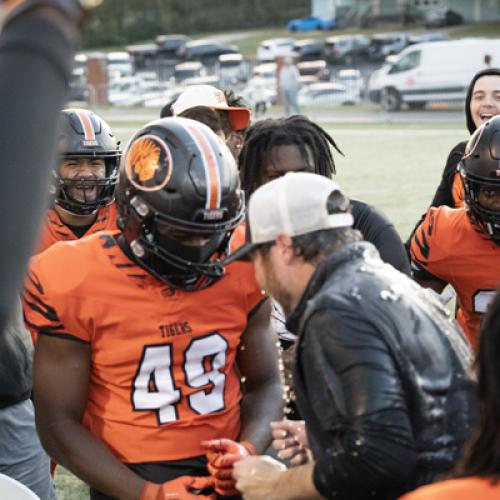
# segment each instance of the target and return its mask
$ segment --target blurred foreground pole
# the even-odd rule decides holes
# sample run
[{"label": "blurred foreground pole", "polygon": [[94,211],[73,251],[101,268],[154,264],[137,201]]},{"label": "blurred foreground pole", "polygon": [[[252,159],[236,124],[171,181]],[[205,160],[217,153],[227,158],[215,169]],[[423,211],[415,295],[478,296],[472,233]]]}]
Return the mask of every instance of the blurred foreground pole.
[{"label": "blurred foreground pole", "polygon": [[2,332],[16,294],[21,284],[26,265],[33,248],[46,202],[51,168],[54,159],[58,114],[64,104],[73,62],[74,50],[79,41],[79,29],[84,17],[84,10],[77,0],[8,0],[1,3],[3,28],[0,34],[0,239],[0,333]]}]

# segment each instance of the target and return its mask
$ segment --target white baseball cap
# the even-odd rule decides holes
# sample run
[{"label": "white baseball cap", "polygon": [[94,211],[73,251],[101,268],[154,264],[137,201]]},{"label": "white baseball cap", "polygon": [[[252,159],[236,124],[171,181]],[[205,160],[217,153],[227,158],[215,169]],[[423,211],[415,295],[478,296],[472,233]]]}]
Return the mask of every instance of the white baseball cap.
[{"label": "white baseball cap", "polygon": [[229,121],[234,130],[240,130],[246,128],[250,121],[250,109],[243,107],[230,107],[227,102],[224,92],[214,86],[208,85],[195,85],[189,87],[181,93],[177,99],[172,105],[173,116],[177,116],[186,110],[198,106],[204,106],[218,110],[223,110],[228,112]]},{"label": "white baseball cap", "polygon": [[333,192],[341,190],[338,184],[332,180],[319,174],[300,172],[290,172],[285,175],[261,186],[250,197],[247,214],[247,243],[228,256],[224,262],[224,265],[236,260],[248,260],[247,254],[258,245],[274,241],[278,235],[298,236],[321,230],[345,227],[352,227],[354,220],[352,214],[347,212],[330,214],[327,207],[328,199]]}]

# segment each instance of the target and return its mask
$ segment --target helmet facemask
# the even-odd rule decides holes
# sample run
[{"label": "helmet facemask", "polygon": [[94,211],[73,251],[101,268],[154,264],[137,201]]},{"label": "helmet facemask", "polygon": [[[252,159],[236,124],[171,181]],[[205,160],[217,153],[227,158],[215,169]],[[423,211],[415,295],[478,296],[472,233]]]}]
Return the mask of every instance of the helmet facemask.
[{"label": "helmet facemask", "polygon": [[[130,201],[135,213],[136,221],[140,226],[139,237],[130,243],[131,252],[141,261],[141,265],[159,280],[173,288],[188,291],[200,290],[210,286],[223,277],[224,269],[220,261],[220,257],[227,252],[227,248],[232,231],[242,218],[237,219],[230,225],[218,224],[219,227],[211,228],[194,223],[192,228],[181,225],[157,212],[143,200],[136,196]],[[203,244],[187,244],[183,242],[191,237],[203,240]]]},{"label": "helmet facemask", "polygon": [[479,199],[479,195],[481,187],[500,187],[500,181],[491,180],[490,182],[483,179],[479,180],[470,175],[468,175],[461,171],[462,177],[464,184],[465,200],[467,208],[467,212],[471,220],[476,226],[482,232],[500,246],[500,211],[489,209],[480,204]]},{"label": "helmet facemask", "polygon": [[[106,173],[104,178],[100,179],[94,176],[90,176],[71,178],[62,178],[58,172],[53,172],[53,176],[56,177],[55,181],[57,192],[55,203],[70,212],[79,215],[89,215],[110,204],[114,201],[115,188],[118,180],[118,160],[114,158],[112,159],[105,159],[106,167]],[[83,196],[83,199],[76,199],[71,193],[77,188],[79,193]],[[95,188],[95,193],[87,199],[86,191],[94,190]],[[66,157],[61,160],[69,159]]]}]

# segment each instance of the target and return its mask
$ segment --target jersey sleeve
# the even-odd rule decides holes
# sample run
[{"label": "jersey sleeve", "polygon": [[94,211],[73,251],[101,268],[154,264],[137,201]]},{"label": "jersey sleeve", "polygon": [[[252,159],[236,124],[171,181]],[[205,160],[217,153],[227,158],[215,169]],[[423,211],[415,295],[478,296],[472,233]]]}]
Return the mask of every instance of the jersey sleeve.
[{"label": "jersey sleeve", "polygon": [[64,313],[62,302],[57,300],[57,294],[51,293],[49,281],[57,282],[57,278],[52,281],[47,274],[42,271],[41,265],[42,261],[41,256],[37,256],[32,259],[25,279],[23,295],[23,307],[25,323],[35,342],[39,334],[59,336],[87,342],[88,338],[84,333],[77,334],[74,329],[70,330],[71,326],[65,324],[62,318],[62,313]]},{"label": "jersey sleeve", "polygon": [[446,223],[447,219],[443,215],[443,209],[447,207],[431,207],[428,211],[423,221],[416,230],[411,240],[410,247],[411,262],[412,270],[415,276],[428,277],[434,277],[446,282],[449,282],[448,269],[448,257],[446,249],[446,239],[448,238],[449,228]]},{"label": "jersey sleeve", "polygon": [[454,203],[454,208],[463,208],[464,206],[465,193],[464,192],[464,187],[460,173],[456,171],[453,178],[452,191],[452,195]]},{"label": "jersey sleeve", "polygon": [[354,223],[353,228],[359,230],[362,234],[364,239],[374,245],[377,249],[382,260],[406,275],[410,275],[410,266],[407,253],[399,235],[394,226],[387,217],[375,208],[365,203],[358,200],[351,200],[352,212],[354,219]]}]

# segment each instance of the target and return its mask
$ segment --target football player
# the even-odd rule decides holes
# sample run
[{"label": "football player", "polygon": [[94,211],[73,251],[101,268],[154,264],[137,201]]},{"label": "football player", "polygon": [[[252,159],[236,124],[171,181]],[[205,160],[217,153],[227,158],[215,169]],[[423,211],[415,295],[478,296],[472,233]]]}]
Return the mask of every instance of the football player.
[{"label": "football player", "polygon": [[[34,388],[38,432],[49,454],[91,486],[91,498],[150,499],[159,490],[191,499],[187,488],[214,485],[218,494],[234,493],[234,484],[224,454],[234,458],[263,451],[271,443],[270,422],[283,414],[275,336],[270,325],[270,303],[255,282],[252,263],[236,262],[223,271],[221,259],[244,242],[244,203],[234,159],[225,144],[205,125],[185,118],[166,118],[144,126],[129,142],[121,168],[117,194],[120,231],[101,232],[75,242],[57,244],[32,259],[27,279],[24,306],[27,324],[39,337],[35,353]],[[208,476],[205,447],[209,448],[210,469],[215,479],[195,479],[191,476]],[[245,380],[244,396],[240,389],[240,375]],[[84,414],[87,429],[81,424]]]},{"label": "football player", "polygon": [[473,134],[466,147],[465,154],[459,165],[465,193],[465,208],[455,209],[445,206],[430,208],[423,222],[414,235],[411,242],[412,265],[415,279],[423,286],[431,288],[440,293],[446,284],[450,283],[456,290],[458,298],[457,319],[473,347],[477,349],[480,321],[500,283],[500,116],[496,116],[484,124]]},{"label": "football player", "polygon": [[36,253],[42,252],[56,242],[74,240],[101,231],[116,228],[118,214],[114,201],[115,188],[118,178],[118,171],[121,154],[119,146],[108,124],[93,112],[83,109],[66,109],[61,112],[58,141],[59,163],[53,171],[53,189],[55,197],[53,206],[47,213]]}]

